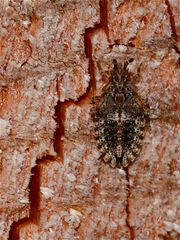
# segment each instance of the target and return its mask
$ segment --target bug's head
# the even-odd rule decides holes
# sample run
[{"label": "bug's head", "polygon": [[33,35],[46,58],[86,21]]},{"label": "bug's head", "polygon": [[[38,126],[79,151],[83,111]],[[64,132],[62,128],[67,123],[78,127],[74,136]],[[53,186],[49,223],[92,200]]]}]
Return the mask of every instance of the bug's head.
[{"label": "bug's head", "polygon": [[[124,64],[124,67],[122,68],[126,69],[128,65],[134,61],[134,58],[132,58],[128,59]],[[115,66],[113,68],[116,72],[118,69],[118,64],[116,59],[113,59],[113,65]]]},{"label": "bug's head", "polygon": [[113,64],[114,66],[112,72],[112,83],[114,83],[119,90],[123,87],[123,83],[126,82],[127,82],[129,73],[128,68],[127,70],[128,65],[134,61],[134,58],[131,58],[129,59],[125,62],[123,67],[118,63],[116,59],[113,59]]}]

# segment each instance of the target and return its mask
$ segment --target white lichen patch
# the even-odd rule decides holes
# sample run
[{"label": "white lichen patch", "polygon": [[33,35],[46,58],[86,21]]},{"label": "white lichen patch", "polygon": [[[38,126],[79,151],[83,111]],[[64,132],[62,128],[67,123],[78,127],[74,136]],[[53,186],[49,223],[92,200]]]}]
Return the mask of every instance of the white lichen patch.
[{"label": "white lichen patch", "polygon": [[[60,99],[62,102],[66,99],[67,100],[72,99],[76,101],[77,101],[79,97],[83,95],[86,91],[89,85],[90,77],[87,71],[88,71],[88,64],[87,60],[85,61],[84,62],[84,68],[76,64],[70,66],[66,71],[60,73],[62,74],[61,78],[60,89],[59,89],[61,94]],[[80,61],[80,59],[77,60]]]},{"label": "white lichen patch", "polygon": [[74,174],[70,173],[71,174],[67,174],[67,177],[69,181],[74,182],[76,180],[76,176]]},{"label": "white lichen patch", "polygon": [[83,216],[81,212],[76,210],[77,209],[70,208],[70,213],[71,215],[79,218]]},{"label": "white lichen patch", "polygon": [[82,216],[83,216],[82,213],[72,208],[70,208],[69,213],[66,217],[65,215],[65,220],[67,223],[75,228],[77,228],[79,226]]},{"label": "white lichen patch", "polygon": [[169,231],[174,231],[178,233],[179,235],[180,233],[180,226],[177,224],[172,222],[166,221],[164,221],[165,227],[166,225],[166,230]]},{"label": "white lichen patch", "polygon": [[119,51],[122,52],[122,53],[127,51],[127,46],[123,45],[119,45]]},{"label": "white lichen patch", "polygon": [[43,195],[45,199],[46,197],[46,199],[50,198],[54,196],[54,191],[51,189],[47,187],[40,187],[40,191]]},{"label": "white lichen patch", "polygon": [[11,127],[10,122],[7,120],[0,118],[0,138],[4,138],[7,137],[10,131]]},{"label": "white lichen patch", "polygon": [[28,204],[29,203],[29,199],[27,198],[22,198],[21,200],[20,198],[20,203],[24,204]]}]

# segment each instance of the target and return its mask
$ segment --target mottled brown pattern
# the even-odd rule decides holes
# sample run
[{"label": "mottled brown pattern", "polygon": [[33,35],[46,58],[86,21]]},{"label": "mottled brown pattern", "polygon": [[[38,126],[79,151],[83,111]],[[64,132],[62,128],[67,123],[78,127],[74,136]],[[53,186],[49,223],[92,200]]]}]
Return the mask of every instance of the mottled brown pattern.
[{"label": "mottled brown pattern", "polygon": [[144,110],[143,104],[135,91],[133,86],[130,80],[130,74],[128,71],[128,65],[135,59],[130,59],[124,63],[123,69],[119,67],[116,60],[114,60],[114,68],[113,68],[110,81],[101,97],[100,102],[97,106],[95,111],[96,131],[96,138],[103,158],[105,162],[110,162],[111,167],[126,167],[130,164],[135,161],[140,152],[142,140],[143,139],[147,123],[148,123],[149,119],[148,115],[146,114],[147,110]]}]

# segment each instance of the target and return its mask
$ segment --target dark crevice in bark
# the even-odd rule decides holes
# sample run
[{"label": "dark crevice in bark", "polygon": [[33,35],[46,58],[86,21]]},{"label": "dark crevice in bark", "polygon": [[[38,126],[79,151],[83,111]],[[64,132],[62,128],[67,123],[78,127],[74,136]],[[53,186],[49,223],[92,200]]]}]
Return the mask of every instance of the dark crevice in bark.
[{"label": "dark crevice in bark", "polygon": [[9,233],[9,237],[8,240],[19,240],[19,232],[22,227],[27,225],[31,223],[32,224],[38,224],[39,219],[40,215],[39,204],[40,206],[40,184],[41,168],[41,164],[46,164],[49,162],[55,161],[55,158],[52,156],[46,156],[39,159],[36,161],[37,165],[31,169],[31,175],[28,190],[29,188],[29,194],[30,210],[29,217],[26,217],[12,223]]},{"label": "dark crevice in bark", "polygon": [[[56,161],[56,157],[49,155],[47,155],[39,159],[36,160],[36,166],[33,167],[31,171],[31,175],[28,190],[29,188],[29,194],[30,210],[29,217],[23,218],[17,221],[13,222],[10,228],[8,240],[19,240],[19,232],[22,227],[31,223],[38,224],[39,219],[40,215],[39,204],[40,206],[40,186],[41,170],[42,164],[48,165],[46,164],[53,161]],[[57,126],[56,130],[54,134],[54,149],[58,157],[60,154],[60,137],[62,133],[63,135],[63,128],[60,121],[60,103],[59,101],[55,107],[55,115],[54,117],[57,123]]]},{"label": "dark crevice in bark", "polygon": [[29,192],[30,210],[30,218],[31,222],[37,223],[39,218],[39,213],[40,195],[40,173],[41,169],[39,164],[32,168],[32,174],[29,185]]},{"label": "dark crevice in bark", "polygon": [[172,36],[176,41],[178,40],[178,36],[177,35],[175,22],[171,6],[168,0],[165,0],[165,2],[167,6],[167,10],[169,15],[170,21],[171,26]]},{"label": "dark crevice in bark", "polygon": [[40,176],[39,178],[40,172],[40,167],[41,166],[37,165],[36,166],[32,168],[31,173],[32,174],[30,179],[29,186],[29,196],[30,208],[30,212],[29,217],[26,217],[12,223],[9,233],[9,237],[8,240],[18,240],[20,236],[19,237],[19,232],[22,227],[29,224],[30,223],[34,223],[35,225],[38,221],[39,217],[39,202],[40,198],[39,194],[40,184]]},{"label": "dark crevice in bark", "polygon": [[84,103],[86,101],[91,102],[92,97],[94,97],[94,93],[96,89],[96,83],[94,71],[94,65],[92,49],[92,36],[98,31],[102,29],[104,30],[108,38],[108,32],[107,9],[107,1],[105,0],[100,0],[99,4],[100,8],[100,23],[96,24],[93,28],[89,28],[85,29],[84,40],[85,52],[86,56],[89,60],[89,70],[90,80],[89,85],[85,94],[84,94],[80,97],[79,98],[77,104],[80,105]]},{"label": "dark crevice in bark", "polygon": [[64,128],[63,124],[64,116],[63,107],[62,107],[63,105],[59,100],[57,104],[55,107],[55,115],[54,120],[55,118],[56,124],[57,124],[56,129],[54,133],[54,149],[58,156],[60,156],[61,150],[61,136],[65,135],[64,134]]},{"label": "dark crevice in bark", "polygon": [[130,190],[130,186],[129,173],[128,168],[125,169],[127,184],[127,196],[126,211],[126,216],[127,214],[126,220],[126,224],[129,229],[130,235],[130,239],[133,240],[135,239],[134,233],[134,229],[133,228],[130,224],[130,204],[129,200],[131,192]]},{"label": "dark crevice in bark", "polygon": [[[41,170],[42,164],[46,164],[50,161],[57,161],[57,157],[51,156],[46,156],[36,160],[36,166],[32,168],[32,175],[30,179],[29,186],[30,213],[28,217],[21,219],[17,221],[13,222],[10,228],[8,240],[19,240],[19,233],[22,227],[31,223],[38,224],[40,213],[39,207],[40,203],[40,186]],[[96,31],[100,29],[104,29],[108,37],[107,16],[107,0],[100,0],[100,20],[101,20],[100,24],[96,24],[93,28],[89,28],[85,30],[84,40],[85,46],[85,52],[86,56],[89,60],[89,67],[90,81],[89,86],[85,94],[78,99],[77,104],[79,105],[84,103],[84,101],[91,100],[94,95],[93,95],[96,88],[96,83],[94,73],[94,63],[92,55],[92,45],[91,40],[92,36]],[[57,124],[56,130],[54,134],[54,149],[58,157],[63,159],[62,152],[62,148],[61,150],[62,144],[61,137],[64,136],[64,128],[63,123],[65,119],[65,112],[67,107],[72,104],[75,104],[76,102],[72,100],[70,100],[63,103],[59,101],[55,107],[55,113],[54,118]]]},{"label": "dark crevice in bark", "polygon": [[86,102],[90,102],[93,96],[95,88],[95,84],[94,69],[94,64],[92,56],[92,45],[91,40],[92,36],[97,29],[101,29],[101,24],[96,24],[93,28],[89,28],[85,29],[84,40],[85,53],[87,58],[89,59],[89,67],[88,71],[90,76],[90,80],[87,88],[85,93],[80,96],[77,100],[78,101],[72,100],[67,100],[62,104],[68,106],[72,104],[75,104],[79,106],[84,104]]},{"label": "dark crevice in bark", "polygon": [[29,218],[24,218],[16,222],[13,222],[10,228],[8,240],[18,240],[19,238],[19,231],[21,226],[26,225],[26,224],[29,220]]},{"label": "dark crevice in bark", "polygon": [[61,103],[60,100],[55,108],[56,113],[55,114],[55,118],[57,125],[56,132],[55,130],[54,137],[54,149],[57,155],[56,160],[63,162],[64,157],[63,154],[63,138],[65,135],[65,131],[64,124],[65,120],[66,108],[73,104],[73,101],[67,101],[63,103]]},{"label": "dark crevice in bark", "polygon": [[[177,33],[175,21],[172,8],[170,2],[167,0],[165,0],[165,2],[167,6],[167,11],[169,15],[170,24],[171,28],[171,33],[172,31],[171,37],[176,41],[174,42],[178,42],[178,35]],[[178,48],[176,44],[174,47],[173,47],[178,54],[180,54],[180,50]]]},{"label": "dark crevice in bark", "polygon": [[[94,27],[96,28],[90,28],[85,30],[84,42],[85,46],[85,52],[86,56],[89,60],[89,70],[90,80],[89,87],[89,91],[87,91],[86,96],[92,98],[93,95],[96,88],[96,82],[94,72],[94,63],[92,55],[92,45],[91,40],[92,36],[97,29],[101,27],[99,24]],[[80,100],[82,101],[82,97]]]},{"label": "dark crevice in bark", "polygon": [[109,39],[108,23],[108,11],[107,7],[108,5],[107,0],[100,0],[100,4],[99,2],[100,8],[100,22],[101,26],[104,30],[106,34],[108,39]]}]

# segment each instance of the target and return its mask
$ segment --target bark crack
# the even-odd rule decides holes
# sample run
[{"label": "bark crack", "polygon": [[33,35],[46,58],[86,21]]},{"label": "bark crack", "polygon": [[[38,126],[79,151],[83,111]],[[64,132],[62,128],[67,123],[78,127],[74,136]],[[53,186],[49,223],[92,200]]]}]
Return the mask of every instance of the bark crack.
[{"label": "bark crack", "polygon": [[[172,7],[169,1],[167,0],[165,0],[165,2],[167,6],[167,11],[169,15],[169,19],[171,28],[171,37],[176,41],[174,42],[178,42],[178,35],[177,33],[175,21],[173,13]],[[174,47],[174,48],[177,53],[180,54],[180,50],[178,48],[176,44]]]},{"label": "bark crack", "polygon": [[[9,234],[8,240],[18,240],[20,236],[19,235],[21,227],[30,223],[38,224],[40,213],[39,204],[40,206],[40,188],[41,166],[42,164],[46,165],[50,161],[57,161],[58,157],[63,160],[61,145],[61,140],[60,136],[64,136],[64,125],[63,127],[65,109],[68,105],[74,103],[73,99],[62,103],[59,100],[55,108],[55,112],[54,117],[56,121],[57,125],[56,130],[54,134],[54,149],[57,154],[57,157],[50,156],[46,156],[36,161],[37,165],[32,169],[32,176],[30,180],[29,187],[29,191],[30,191],[29,195],[30,203],[30,213],[29,217],[24,218],[12,223]],[[100,14],[100,23],[96,24],[93,28],[89,28],[85,29],[84,40],[86,57],[89,59],[89,66],[90,82],[88,87],[86,93],[81,96],[75,104],[81,105],[80,104],[84,103],[84,100],[91,99],[96,88],[96,82],[94,70],[94,63],[92,51],[92,35],[97,31],[103,29],[109,39],[108,23],[107,4],[107,0],[99,0]],[[129,228],[131,239],[132,240],[134,239],[134,230],[130,224],[130,213],[129,202],[130,192],[129,175],[128,170],[126,170],[127,188],[128,189],[126,209],[127,216],[126,223],[128,228]],[[57,82],[57,93],[59,88],[58,87],[58,79]]]},{"label": "bark crack", "polygon": [[125,169],[127,184],[127,195],[126,210],[126,223],[130,233],[130,239],[133,240],[135,239],[134,232],[134,230],[130,223],[130,194],[131,196],[130,186],[129,173],[128,169]]},{"label": "bark crack", "polygon": [[40,186],[41,170],[42,164],[47,165],[47,163],[57,161],[58,157],[59,155],[60,157],[60,137],[62,133],[63,135],[63,128],[61,124],[61,119],[59,113],[60,115],[61,104],[59,100],[57,104],[55,107],[55,112],[54,117],[57,123],[57,127],[54,136],[53,145],[54,143],[54,149],[57,155],[56,157],[48,155],[39,159],[37,159],[36,164],[32,169],[31,172],[31,176],[29,184],[29,192],[30,210],[29,217],[26,217],[13,222],[10,228],[8,240],[19,240],[20,236],[19,235],[21,227],[33,223],[38,225],[38,223],[40,215],[40,208],[39,210],[40,204]]}]

